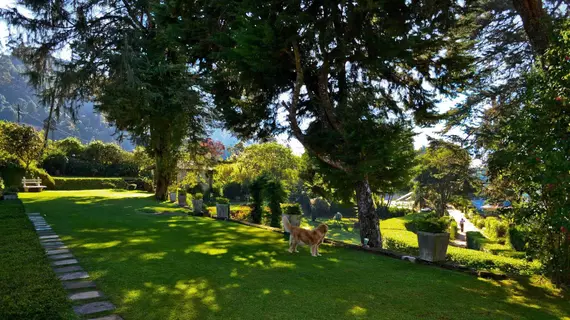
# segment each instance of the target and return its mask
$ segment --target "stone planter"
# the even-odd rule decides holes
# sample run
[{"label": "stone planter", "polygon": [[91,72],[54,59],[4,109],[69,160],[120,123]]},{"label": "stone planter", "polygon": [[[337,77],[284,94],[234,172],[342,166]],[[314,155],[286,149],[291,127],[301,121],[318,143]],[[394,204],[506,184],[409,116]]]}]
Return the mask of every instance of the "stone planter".
[{"label": "stone planter", "polygon": [[187,199],[186,195],[178,195],[178,202],[179,206],[185,207],[186,205],[187,207],[187,202],[186,198]]},{"label": "stone planter", "polygon": [[5,194],[4,196],[3,194],[3,199],[6,200],[14,200],[18,199],[18,195],[16,194]]},{"label": "stone planter", "polygon": [[217,218],[226,219],[226,220],[229,219],[229,204],[216,204],[216,206]]},{"label": "stone planter", "polygon": [[176,202],[177,195],[176,192],[170,192],[169,194],[169,198],[170,202]]},{"label": "stone planter", "polygon": [[[294,226],[299,227],[301,222],[302,215],[286,215],[284,214],[283,216],[287,217],[291,225]],[[284,234],[285,239],[288,241],[289,239],[289,233],[285,231]]]},{"label": "stone planter", "polygon": [[192,201],[193,211],[195,215],[201,215],[203,214],[202,209],[203,211],[203,201],[202,199],[198,200],[194,199]]},{"label": "stone planter", "polygon": [[450,236],[449,233],[431,233],[419,231],[418,230],[417,234],[420,253],[420,259],[432,262],[445,261]]}]

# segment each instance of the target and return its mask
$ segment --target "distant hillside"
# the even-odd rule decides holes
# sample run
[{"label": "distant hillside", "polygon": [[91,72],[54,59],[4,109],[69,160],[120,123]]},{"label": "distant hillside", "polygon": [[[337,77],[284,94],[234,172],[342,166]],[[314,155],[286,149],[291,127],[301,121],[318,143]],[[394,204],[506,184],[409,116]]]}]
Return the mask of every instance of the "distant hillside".
[{"label": "distant hillside", "polygon": [[[49,109],[39,103],[34,90],[29,86],[25,77],[21,74],[25,69],[23,64],[16,58],[5,55],[0,55],[0,120],[18,122],[18,104],[20,108],[20,122],[42,129],[44,122],[48,117]],[[94,111],[93,103],[85,103],[79,109],[75,123],[69,115],[61,114],[55,128],[50,134],[50,139],[59,140],[71,136],[77,137],[85,143],[95,140],[100,140],[106,142],[116,142],[115,128],[105,121],[105,117]],[[234,145],[239,141],[229,133],[221,130],[214,130],[211,134],[211,138],[222,142],[226,147]],[[127,139],[120,144],[123,149],[131,151],[135,146]]]}]

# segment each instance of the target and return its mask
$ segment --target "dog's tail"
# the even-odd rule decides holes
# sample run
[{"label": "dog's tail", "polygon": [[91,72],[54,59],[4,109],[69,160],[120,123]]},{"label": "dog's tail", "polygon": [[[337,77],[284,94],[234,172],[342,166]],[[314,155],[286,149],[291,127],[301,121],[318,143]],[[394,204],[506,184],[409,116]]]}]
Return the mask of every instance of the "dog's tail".
[{"label": "dog's tail", "polygon": [[287,216],[283,215],[282,220],[283,226],[285,231],[290,233],[291,231],[291,225],[289,219],[288,220]]}]

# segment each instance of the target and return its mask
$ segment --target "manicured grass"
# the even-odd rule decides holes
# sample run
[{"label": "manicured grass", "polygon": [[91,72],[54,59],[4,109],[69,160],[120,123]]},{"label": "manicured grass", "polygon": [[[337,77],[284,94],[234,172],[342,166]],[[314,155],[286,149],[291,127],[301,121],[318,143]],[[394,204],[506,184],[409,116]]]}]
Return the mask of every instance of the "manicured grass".
[{"label": "manicured grass", "polygon": [[[449,246],[448,249],[448,259],[457,263],[478,269],[488,269],[516,274],[529,275],[540,271],[540,264],[537,262],[529,262],[524,259],[515,257],[509,257],[505,254],[499,255],[481,251]],[[402,217],[394,218],[381,221],[380,225],[382,233],[384,246],[387,249],[418,256],[419,252],[416,234],[406,229],[406,224],[414,218],[413,214]],[[354,244],[360,244],[360,238],[358,230],[354,230],[352,226],[358,220],[345,218],[340,222],[332,220],[312,222],[305,222],[306,227],[310,225],[314,226],[322,222],[326,223],[331,227],[328,236],[329,238]]]},{"label": "manicured grass", "polygon": [[5,200],[0,202],[0,319],[75,319],[65,292],[60,282],[51,268],[47,258],[31,223],[25,214],[23,204],[18,200]]},{"label": "manicured grass", "polygon": [[570,314],[570,302],[559,297],[555,290],[537,285],[528,279],[502,281],[484,280],[460,273],[351,250],[322,245],[322,257],[312,258],[305,246],[299,254],[288,254],[286,242],[280,234],[239,224],[198,217],[155,215],[140,212],[141,208],[157,205],[146,193],[93,190],[76,192],[61,191],[21,194],[28,210],[44,212],[48,222],[71,248],[83,266],[94,278],[100,288],[118,308],[117,312],[126,319],[459,319],[561,319]]}]

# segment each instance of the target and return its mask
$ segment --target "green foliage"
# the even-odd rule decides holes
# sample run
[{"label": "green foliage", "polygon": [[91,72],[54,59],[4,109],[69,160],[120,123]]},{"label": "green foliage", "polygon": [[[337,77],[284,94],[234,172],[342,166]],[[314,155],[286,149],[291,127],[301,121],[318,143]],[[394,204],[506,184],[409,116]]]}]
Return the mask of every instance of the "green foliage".
[{"label": "green foliage", "polygon": [[400,207],[391,207],[379,206],[376,211],[379,217],[384,220],[387,219],[398,217],[402,217],[409,214],[415,213],[415,211],[411,209]]},{"label": "green foliage", "polygon": [[121,178],[107,178],[73,177],[65,177],[67,178],[59,177],[54,177],[55,185],[57,190],[79,190],[102,189],[126,189],[128,184]]},{"label": "green foliage", "polygon": [[1,192],[4,188],[4,182],[2,178],[0,178],[0,190]]},{"label": "green foliage", "polygon": [[297,203],[283,203],[285,204],[281,204],[281,208],[284,214],[287,215],[302,215],[302,213],[301,206]]},{"label": "green foliage", "polygon": [[457,145],[443,141],[433,140],[424,154],[420,156],[420,163],[417,168],[418,176],[414,179],[424,192],[424,196],[436,204],[436,211],[440,216],[444,216],[447,205],[454,196],[465,195],[475,190],[475,184],[477,180],[473,172],[470,168],[471,158],[466,150]]},{"label": "green foliage", "polygon": [[187,194],[187,192],[185,188],[178,188],[177,191],[177,195],[180,196],[186,196]]},{"label": "green foliage", "polygon": [[25,168],[28,168],[34,161],[38,160],[43,144],[43,139],[40,133],[30,126],[0,121],[0,150],[12,155],[19,159],[23,163]]},{"label": "green foliage", "polygon": [[492,239],[497,240],[506,237],[509,226],[508,227],[508,222],[494,217],[489,217],[485,219],[485,233]]},{"label": "green foliage", "polygon": [[201,193],[196,193],[193,195],[193,199],[198,200],[202,200],[203,198],[203,194]]},{"label": "green foliage", "polygon": [[286,193],[283,185],[280,180],[271,179],[266,182],[264,188],[265,197],[268,201],[269,209],[270,207],[271,215],[270,226],[275,227],[280,227],[282,214],[281,203],[285,201],[286,197]]},{"label": "green foliage", "polygon": [[216,203],[219,204],[230,204],[230,200],[228,198],[220,197],[216,197]]},{"label": "green foliage", "polygon": [[251,183],[249,189],[252,201],[251,208],[252,206],[251,214],[252,222],[260,224],[262,220],[263,206],[263,190],[265,181],[260,177],[259,177]]},{"label": "green foliage", "polygon": [[528,236],[529,229],[522,226],[513,226],[508,229],[509,241],[510,244],[515,250],[520,251],[525,251],[527,243],[529,240],[529,234]]},{"label": "green foliage", "polygon": [[18,193],[19,192],[19,188],[17,186],[13,185],[13,186],[6,187],[3,191],[3,194],[8,195],[13,195]]},{"label": "green foliage", "polygon": [[483,244],[487,242],[487,240],[484,235],[479,232],[475,231],[470,231],[466,232],[466,238],[467,248],[475,250],[480,250]]},{"label": "green foliage", "polygon": [[330,206],[329,202],[325,199],[320,197],[319,198],[315,198],[310,200],[311,206],[311,217],[313,221],[320,217],[330,217],[331,213]]},{"label": "green foliage", "polygon": [[0,297],[0,319],[73,319],[74,317],[67,294],[53,271],[31,223],[26,215],[23,204],[19,201],[0,201],[0,258]]},{"label": "green foliage", "polygon": [[231,219],[236,220],[244,220],[242,221],[249,220],[251,217],[251,212],[252,210],[250,206],[232,206],[231,208],[230,215]]},{"label": "green foliage", "polygon": [[224,197],[235,200],[239,199],[241,200],[245,198],[244,195],[245,194],[241,184],[237,182],[230,182],[223,187],[223,192],[222,192]]},{"label": "green foliage", "polygon": [[454,219],[452,222],[451,220],[449,227],[450,239],[455,239],[457,238],[458,230],[458,226],[456,221]]},{"label": "green foliage", "polygon": [[44,169],[39,169],[33,166],[30,166],[27,171],[26,174],[26,178],[40,178],[42,182],[43,185],[47,187],[48,190],[55,190],[56,188],[56,184],[54,178],[49,175]]},{"label": "green foliage", "polygon": [[414,222],[416,227],[416,230],[419,231],[433,233],[442,233],[447,232],[450,224],[448,217],[438,217],[431,215],[422,214],[417,217]]}]

